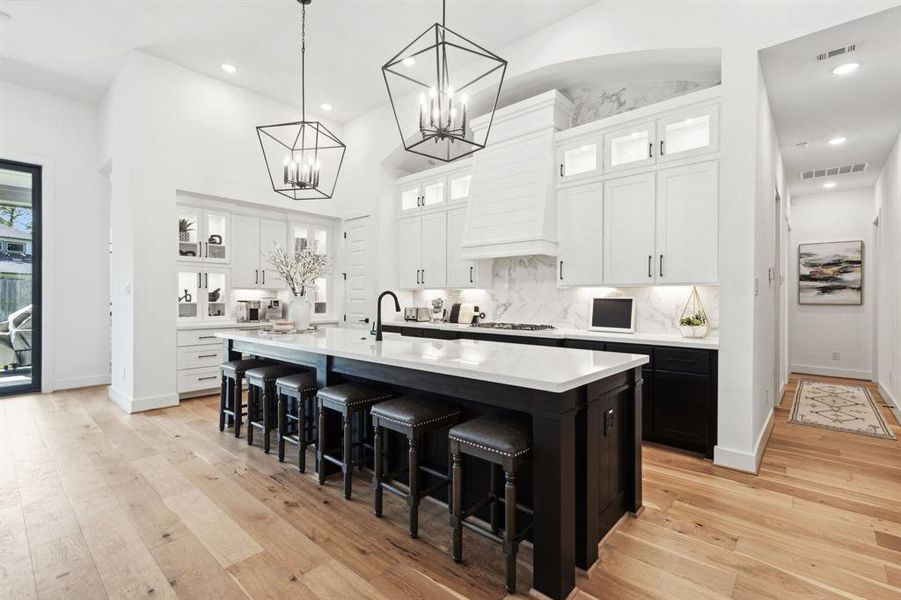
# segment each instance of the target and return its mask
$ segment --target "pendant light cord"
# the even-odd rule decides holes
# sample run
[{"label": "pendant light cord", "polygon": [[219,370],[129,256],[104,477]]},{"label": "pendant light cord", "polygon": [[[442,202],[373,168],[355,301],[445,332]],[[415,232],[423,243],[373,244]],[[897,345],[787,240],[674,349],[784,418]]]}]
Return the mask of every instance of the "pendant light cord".
[{"label": "pendant light cord", "polygon": [[302,4],[302,32],[301,55],[301,88],[302,110],[302,121],[306,122],[305,113],[305,22],[306,4]]},{"label": "pendant light cord", "polygon": [[445,27],[446,23],[446,0],[442,0],[442,27]]}]

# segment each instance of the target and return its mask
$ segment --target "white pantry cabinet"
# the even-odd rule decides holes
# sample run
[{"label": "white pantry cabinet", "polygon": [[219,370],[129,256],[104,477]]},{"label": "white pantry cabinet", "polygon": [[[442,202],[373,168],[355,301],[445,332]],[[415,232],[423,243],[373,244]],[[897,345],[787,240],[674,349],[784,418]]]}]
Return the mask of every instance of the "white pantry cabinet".
[{"label": "white pantry cabinet", "polygon": [[447,284],[447,213],[442,211],[398,219],[397,223],[398,237],[398,288],[403,289],[444,288]]},{"label": "white pantry cabinet", "polygon": [[284,287],[284,283],[275,275],[263,254],[271,251],[276,243],[283,248],[287,245],[287,221],[237,214],[232,214],[232,229],[234,233],[232,268],[232,285],[236,288],[247,288],[276,289]]},{"label": "white pantry cabinet", "polygon": [[656,172],[610,179],[604,182],[604,233],[603,237],[604,283],[610,285],[654,284],[656,271],[654,265],[656,250],[655,224],[656,220]]},{"label": "white pantry cabinet", "polygon": [[718,161],[714,160],[689,165],[660,170],[657,174],[656,240],[657,260],[656,283],[692,285],[717,282],[718,200],[719,196]]},{"label": "white pantry cabinet", "polygon": [[558,286],[577,286],[598,285],[602,284],[603,256],[602,234],[603,230],[603,185],[599,183],[590,183],[561,190],[558,195],[557,210],[558,240]]},{"label": "white pantry cabinet", "polygon": [[465,224],[466,210],[465,206],[447,211],[447,288],[455,289],[491,287],[491,260],[467,260],[462,257],[462,244]]}]

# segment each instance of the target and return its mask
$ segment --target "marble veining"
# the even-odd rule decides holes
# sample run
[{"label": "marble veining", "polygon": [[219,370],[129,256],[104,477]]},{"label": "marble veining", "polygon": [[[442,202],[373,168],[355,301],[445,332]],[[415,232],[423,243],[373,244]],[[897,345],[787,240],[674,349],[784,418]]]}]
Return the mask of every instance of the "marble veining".
[{"label": "marble veining", "polygon": [[571,125],[576,126],[606,118],[624,112],[662,101],[701,89],[717,85],[719,81],[664,80],[662,81],[641,81],[605,83],[598,86],[570,88],[560,90],[575,104]]},{"label": "marble veining", "polygon": [[[557,288],[556,260],[546,255],[495,259],[492,271],[493,281],[489,288],[473,290],[423,290],[413,293],[413,306],[429,306],[433,298],[440,297],[444,299],[448,310],[452,302],[467,302],[477,304],[486,315],[486,320],[498,321],[551,324],[558,328],[585,329],[588,323],[591,298],[613,296],[630,296],[636,298],[636,332],[651,334],[679,335],[677,321],[689,297],[691,288],[687,286],[654,286],[617,288],[601,287]],[[715,336],[718,324],[718,286],[698,286],[699,292],[711,325],[710,335]]]}]

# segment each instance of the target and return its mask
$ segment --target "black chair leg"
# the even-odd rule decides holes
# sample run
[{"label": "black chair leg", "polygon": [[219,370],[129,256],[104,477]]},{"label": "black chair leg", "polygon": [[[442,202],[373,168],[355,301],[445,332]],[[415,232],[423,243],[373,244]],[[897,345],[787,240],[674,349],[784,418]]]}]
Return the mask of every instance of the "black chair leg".
[{"label": "black chair leg", "polygon": [[408,438],[409,448],[409,494],[407,499],[409,508],[409,533],[412,538],[418,538],[418,520],[419,498],[419,473],[418,438],[412,436]]},{"label": "black chair leg", "polygon": [[283,394],[276,392],[277,402],[277,418],[278,441],[277,445],[278,449],[278,458],[279,462],[284,462],[285,452],[285,436],[287,433],[287,402],[288,398]]},{"label": "black chair leg", "polygon": [[[254,429],[251,423],[254,417],[254,415],[257,409],[257,389],[253,386],[249,386],[248,389],[247,412],[248,419],[247,436],[247,445],[253,445]],[[236,431],[239,429],[236,425]]]},{"label": "black chair leg", "polygon": [[235,416],[234,417],[234,433],[235,437],[240,437],[240,433],[243,417],[242,418],[243,402],[242,394],[243,396],[242,382],[240,377],[236,377],[233,383],[232,393],[232,397]]},{"label": "black chair leg", "polygon": [[298,442],[298,469],[300,473],[305,473],[305,464],[307,444],[306,419],[306,402],[304,398],[299,395],[297,402],[297,420]]},{"label": "black chair leg", "polygon": [[326,417],[325,408],[322,404],[321,400],[317,400],[318,410],[318,429],[317,452],[318,476],[318,481],[320,485],[325,484],[325,476],[326,462],[325,458],[326,438]]},{"label": "black chair leg", "polygon": [[499,467],[491,462],[490,467],[490,525],[492,533],[497,535],[499,530],[499,498],[498,493],[499,483]]},{"label": "black chair leg", "polygon": [[270,452],[270,440],[271,428],[270,426],[272,418],[271,411],[271,391],[265,383],[262,392],[262,417],[263,445],[264,453],[269,454]]},{"label": "black chair leg", "polygon": [[458,563],[462,561],[462,497],[463,477],[462,454],[456,448],[452,453],[452,494],[453,514],[451,519],[453,540],[452,557],[454,561]]},{"label": "black chair leg", "polygon": [[346,499],[350,499],[352,494],[353,449],[352,424],[353,413],[349,411],[343,418],[343,448],[342,467],[344,482],[344,495]]},{"label": "black chair leg", "polygon": [[373,479],[374,491],[374,514],[378,517],[382,517],[383,503],[383,490],[382,486],[383,470],[383,461],[382,457],[383,451],[383,428],[378,426],[374,426],[374,475]]},{"label": "black chair leg", "polygon": [[516,531],[516,472],[505,472],[506,479],[505,490],[505,512],[504,535],[504,550],[506,562],[506,589],[508,593],[514,594],[516,585],[516,556],[519,544],[515,541]]},{"label": "black chair leg", "polygon": [[228,378],[223,375],[221,378],[220,405],[219,416],[219,428],[220,432],[225,430],[226,416],[225,411],[227,407],[227,382]]}]

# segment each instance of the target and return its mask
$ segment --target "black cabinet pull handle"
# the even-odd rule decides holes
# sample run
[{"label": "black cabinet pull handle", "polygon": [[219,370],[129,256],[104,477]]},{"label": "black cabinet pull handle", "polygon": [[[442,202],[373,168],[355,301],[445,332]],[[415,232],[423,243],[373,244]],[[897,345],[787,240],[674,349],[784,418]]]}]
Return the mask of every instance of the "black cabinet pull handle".
[{"label": "black cabinet pull handle", "polygon": [[262,270],[262,284],[265,285],[265,270]]},{"label": "black cabinet pull handle", "polygon": [[651,278],[653,277],[652,270],[652,262],[653,258],[652,255],[648,255],[648,277]]},{"label": "black cabinet pull handle", "polygon": [[204,288],[208,289],[209,288],[208,279],[208,273],[204,273]]},{"label": "black cabinet pull handle", "polygon": [[207,335],[209,336],[199,336],[198,339],[215,339],[216,336],[212,335]]},{"label": "black cabinet pull handle", "polygon": [[661,254],[659,258],[659,276],[662,277],[664,276],[663,267],[663,255]]},{"label": "black cabinet pull handle", "polygon": [[423,268],[421,271],[421,284],[425,285],[425,277],[424,275],[425,271]]},{"label": "black cabinet pull handle", "polygon": [[562,177],[566,176],[564,174],[564,165],[562,162],[560,165],[560,176]]},{"label": "black cabinet pull handle", "polygon": [[197,274],[198,278],[198,282],[197,285],[198,289],[202,288],[202,275],[199,271]]},{"label": "black cabinet pull handle", "polygon": [[198,358],[211,358],[216,357],[219,355],[217,354],[205,354],[203,355],[198,355]]},{"label": "black cabinet pull handle", "polygon": [[649,147],[648,152],[648,159],[653,158],[653,143],[651,142],[649,142],[648,147]]},{"label": "black cabinet pull handle", "polygon": [[561,259],[559,262],[559,277],[561,281],[564,279],[563,270],[563,262]]},{"label": "black cabinet pull handle", "polygon": [[255,284],[259,284],[259,270],[255,270]]},{"label": "black cabinet pull handle", "polygon": [[474,283],[473,280],[473,268],[474,268],[471,264],[469,271],[469,277],[470,283]]},{"label": "black cabinet pull handle", "polygon": [[197,380],[200,381],[217,379],[219,377],[215,376],[209,376],[207,377],[198,377]]},{"label": "black cabinet pull handle", "polygon": [[660,154],[662,157],[665,153],[664,148],[664,140],[661,140],[660,143]]}]

